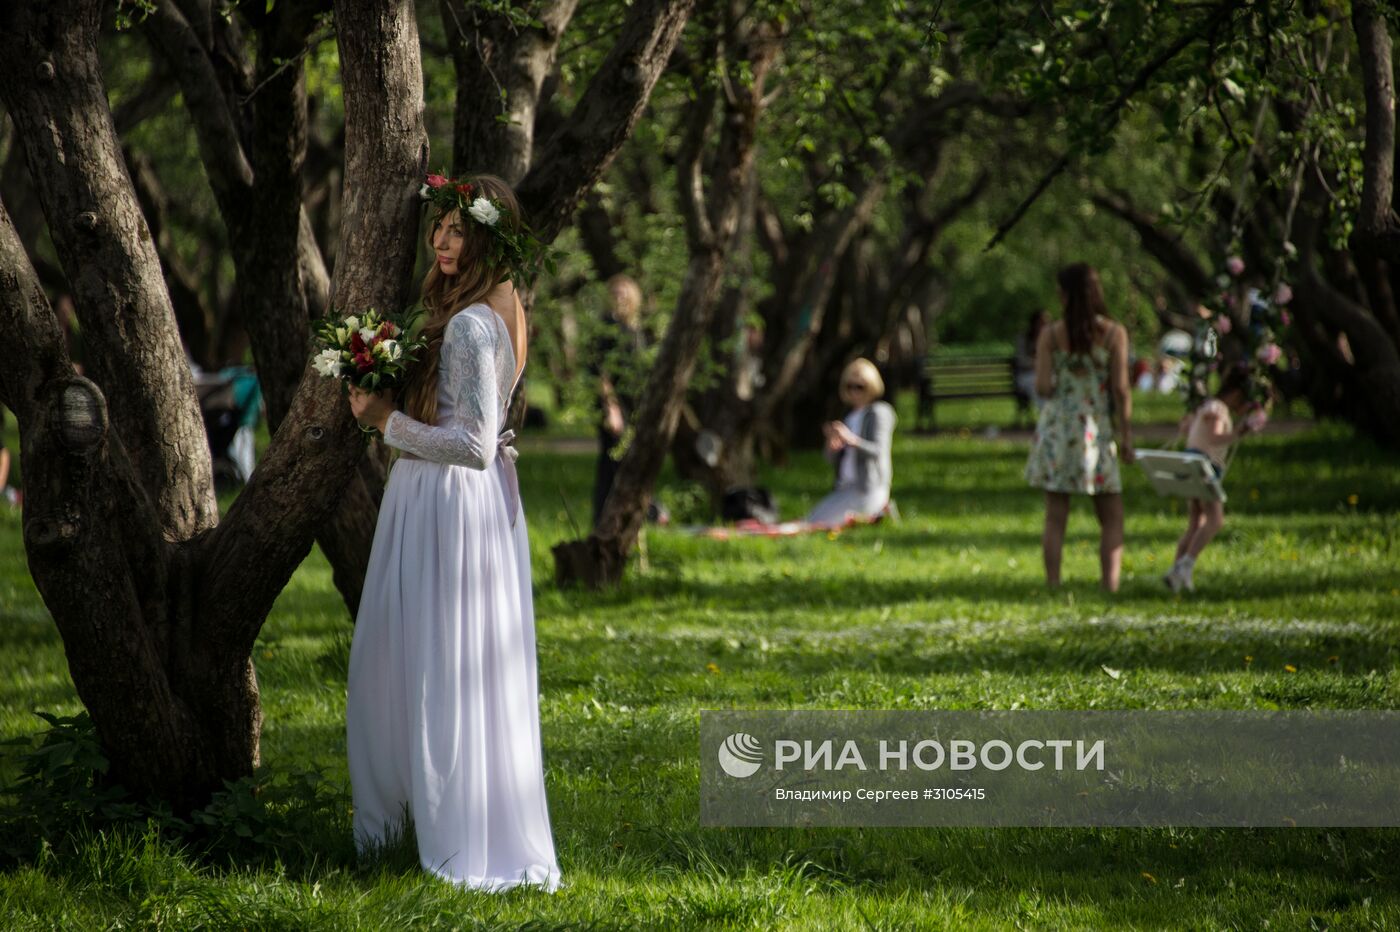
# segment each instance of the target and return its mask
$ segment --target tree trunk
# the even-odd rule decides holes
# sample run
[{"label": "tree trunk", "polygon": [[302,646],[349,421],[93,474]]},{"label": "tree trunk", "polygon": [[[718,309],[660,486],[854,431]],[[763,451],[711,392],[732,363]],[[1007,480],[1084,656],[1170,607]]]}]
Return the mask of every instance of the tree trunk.
[{"label": "tree trunk", "polygon": [[[260,710],[250,651],[267,613],[332,511],[364,452],[339,388],[306,370],[265,460],[222,524],[218,523],[203,427],[159,264],[121,159],[101,77],[96,43],[100,5],[67,1],[9,5],[0,12],[0,88],[24,141],[26,160],[75,295],[94,381],[73,375],[59,329],[7,214],[0,209],[0,329],[17,336],[22,352],[0,356],[0,385],[19,422],[26,487],[24,536],[31,574],[61,633],[75,687],[95,722],[115,779],[137,795],[156,795],[183,810],[200,803],[225,780],[247,775],[258,761]],[[347,184],[356,196],[342,253],[340,294],[362,306],[398,306],[411,268],[424,148],[417,43],[410,3],[385,1],[342,11],[341,33],[350,156]]]},{"label": "tree trunk", "polygon": [[[96,55],[100,5],[58,2],[8,7],[0,21],[0,82],[63,265],[72,281],[94,381],[73,375],[52,314],[7,215],[0,227],[0,258],[6,281],[6,333],[29,328],[40,352],[6,359],[5,381],[20,424],[26,483],[24,532],[31,573],[60,629],[75,686],[97,725],[117,781],[173,799],[211,787],[220,749],[203,739],[200,710],[180,698],[166,662],[181,652],[182,630],[166,599],[179,574],[172,574],[170,554],[209,530],[217,519],[207,444],[158,259],[124,167]],[[247,655],[234,659],[242,686],[231,698],[235,708],[251,688]]]},{"label": "tree trunk", "polygon": [[[750,22],[734,18],[728,44],[748,64],[749,81],[726,96],[719,144],[712,160],[712,182],[707,203],[701,169],[705,141],[715,109],[716,90],[712,84],[700,87],[678,160],[677,175],[682,210],[685,216],[690,258],[677,305],[646,382],[635,416],[632,438],[593,532],[586,539],[563,542],[554,548],[557,584],[582,583],[594,588],[616,585],[621,579],[629,553],[638,539],[651,493],[673,438],[689,382],[723,284],[727,258],[733,245],[755,149],[756,127],[765,105],[763,84],[781,49],[782,34],[775,25]],[[704,76],[696,73],[697,86],[704,84]]]},{"label": "tree trunk", "polygon": [[558,43],[573,14],[579,0],[549,0],[533,16],[539,26],[518,25],[510,14],[459,0],[441,0],[442,22],[451,46],[457,79],[454,115],[452,164],[454,173],[489,170],[516,186],[530,169],[541,89],[552,67]]},{"label": "tree trunk", "polygon": [[666,67],[698,0],[636,0],[630,7],[619,36],[570,114],[546,141],[517,190],[524,212],[535,231],[545,242],[551,242],[571,222],[576,208],[602,175],[639,120],[656,83]]}]

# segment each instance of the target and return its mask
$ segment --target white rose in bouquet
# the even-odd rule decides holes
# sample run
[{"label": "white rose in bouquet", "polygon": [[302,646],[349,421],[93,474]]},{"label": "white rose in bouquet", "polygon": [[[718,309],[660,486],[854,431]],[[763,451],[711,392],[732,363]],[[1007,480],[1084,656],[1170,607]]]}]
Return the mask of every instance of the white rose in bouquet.
[{"label": "white rose in bouquet", "polygon": [[338,375],[340,370],[340,352],[334,349],[327,349],[323,350],[313,358],[313,366],[320,375],[327,377],[333,377]]}]

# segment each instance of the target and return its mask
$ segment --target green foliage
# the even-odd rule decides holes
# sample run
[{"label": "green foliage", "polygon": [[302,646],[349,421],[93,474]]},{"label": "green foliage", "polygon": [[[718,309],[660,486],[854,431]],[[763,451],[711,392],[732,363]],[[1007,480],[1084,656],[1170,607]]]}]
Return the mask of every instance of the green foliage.
[{"label": "green foliage", "polygon": [[125,821],[137,815],[122,787],[101,785],[110,765],[100,747],[88,714],[84,711],[72,716],[59,716],[45,712],[34,713],[50,726],[35,740],[24,736],[5,741],[6,756],[14,755],[15,761],[6,768],[17,770],[20,777],[6,789],[9,804],[0,812],[0,823],[5,829],[0,835],[0,858],[11,861],[31,853],[35,840],[50,840],[77,826]]},{"label": "green foliage", "polygon": [[156,11],[156,3],[152,0],[118,0],[114,14],[115,27],[120,31],[128,30],[143,23],[147,17]]},{"label": "green foliage", "polygon": [[155,831],[205,857],[235,858],[244,862],[278,858],[313,860],[327,856],[314,840],[331,824],[342,828],[348,813],[348,795],[316,767],[275,773],[265,768],[253,777],[226,782],[205,807],[179,817],[163,801],[135,799],[125,788],[109,779],[110,762],[102,751],[90,716],[84,711],[70,717],[36,712],[50,727],[35,737],[19,737],[3,742],[10,760],[0,761],[0,771],[16,771],[20,776],[0,794],[0,864],[30,861],[44,852],[72,846],[80,839],[95,833]]}]

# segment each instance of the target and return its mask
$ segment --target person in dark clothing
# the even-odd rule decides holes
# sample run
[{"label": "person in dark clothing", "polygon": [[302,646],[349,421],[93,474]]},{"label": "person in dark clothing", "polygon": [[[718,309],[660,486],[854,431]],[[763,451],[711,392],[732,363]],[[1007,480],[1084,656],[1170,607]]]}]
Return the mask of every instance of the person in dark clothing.
[{"label": "person in dark clothing", "polygon": [[629,365],[635,365],[637,357],[645,348],[645,339],[640,324],[642,294],[637,282],[625,274],[618,274],[608,280],[611,310],[591,348],[589,370],[596,381],[600,418],[598,430],[599,452],[595,474],[592,517],[595,527],[617,472],[618,462],[614,455],[637,403],[627,371]]}]

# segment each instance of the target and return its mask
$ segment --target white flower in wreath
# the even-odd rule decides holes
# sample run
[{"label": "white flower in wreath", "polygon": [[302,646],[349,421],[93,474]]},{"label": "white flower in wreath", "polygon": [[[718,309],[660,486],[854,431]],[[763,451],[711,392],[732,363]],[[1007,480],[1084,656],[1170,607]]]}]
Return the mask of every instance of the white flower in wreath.
[{"label": "white flower in wreath", "polygon": [[334,377],[339,375],[340,364],[339,360],[340,352],[335,349],[324,349],[313,358],[313,366],[320,375],[328,377]]},{"label": "white flower in wreath", "polygon": [[425,183],[420,186],[419,195],[421,199],[426,200],[430,198],[431,188]]},{"label": "white flower in wreath", "polygon": [[486,197],[477,197],[469,207],[469,214],[477,221],[487,226],[494,226],[500,218],[499,210]]}]

